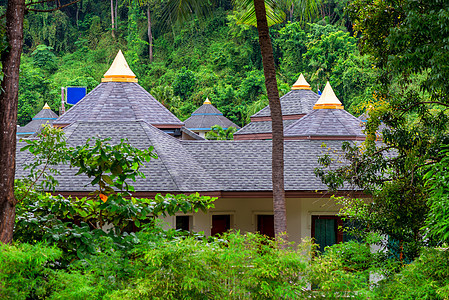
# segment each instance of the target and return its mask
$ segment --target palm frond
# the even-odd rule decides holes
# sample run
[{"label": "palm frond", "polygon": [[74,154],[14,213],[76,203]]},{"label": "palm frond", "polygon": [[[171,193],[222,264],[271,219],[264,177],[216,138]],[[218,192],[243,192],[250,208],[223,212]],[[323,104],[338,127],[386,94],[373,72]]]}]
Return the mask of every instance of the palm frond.
[{"label": "palm frond", "polygon": [[162,20],[165,22],[176,23],[180,23],[190,19],[192,16],[196,16],[202,18],[209,14],[212,7],[213,1],[197,0],[168,0],[163,10],[162,15]]},{"label": "palm frond", "polygon": [[[241,24],[245,24],[257,27],[257,24],[253,0],[246,0],[242,1],[234,0],[233,3],[235,9],[239,9],[245,11],[245,12],[242,16],[238,22]],[[276,0],[265,0],[265,7],[266,9],[268,26],[270,26],[284,22],[286,16],[285,13],[281,8],[281,7]]]}]

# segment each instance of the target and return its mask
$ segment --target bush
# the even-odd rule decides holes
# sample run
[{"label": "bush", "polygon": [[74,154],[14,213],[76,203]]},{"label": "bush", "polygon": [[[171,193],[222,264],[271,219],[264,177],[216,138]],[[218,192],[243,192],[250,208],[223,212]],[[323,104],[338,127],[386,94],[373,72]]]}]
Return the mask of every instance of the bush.
[{"label": "bush", "polygon": [[47,247],[41,244],[31,245],[27,244],[11,245],[5,245],[0,243],[0,299],[27,299],[34,298],[43,292],[42,288],[45,283],[45,279],[50,271],[48,263],[58,259],[62,253],[60,250],[53,247]]},{"label": "bush", "polygon": [[371,246],[354,241],[344,242],[326,248],[324,253],[316,255],[309,266],[307,274],[310,281],[314,289],[327,299],[338,299],[348,297],[356,297],[356,299],[368,299],[369,289],[370,285],[369,278],[370,272],[374,270],[375,264],[375,258],[370,249]]},{"label": "bush", "polygon": [[449,251],[446,249],[426,249],[419,258],[412,263],[404,267],[402,271],[396,274],[391,278],[384,280],[375,291],[375,299],[394,299],[399,300],[404,299],[428,299],[436,300],[449,299]]},{"label": "bush", "polygon": [[150,242],[138,246],[134,254],[138,255],[136,268],[142,271],[128,288],[114,293],[112,298],[117,299],[129,298],[134,299],[208,299],[227,298],[231,297],[239,299],[289,299],[296,298],[306,286],[306,281],[299,276],[305,271],[307,263],[305,256],[300,254],[303,248],[297,249],[291,246],[283,250],[278,243],[256,234],[247,234],[243,235],[237,232],[228,234],[210,242],[195,237],[177,238],[160,243]]}]

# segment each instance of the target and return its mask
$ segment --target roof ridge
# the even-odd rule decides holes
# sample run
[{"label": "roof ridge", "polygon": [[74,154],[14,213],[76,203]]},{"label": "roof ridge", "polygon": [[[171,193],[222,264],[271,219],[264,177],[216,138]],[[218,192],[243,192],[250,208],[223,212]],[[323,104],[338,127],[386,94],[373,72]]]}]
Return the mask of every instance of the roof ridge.
[{"label": "roof ridge", "polygon": [[[340,124],[342,124],[345,129],[349,132],[349,131],[353,131],[352,129],[354,129],[347,126],[342,122],[340,118],[336,118]],[[354,116],[345,110],[343,109],[342,111],[347,114],[351,116],[360,122],[362,121],[359,120]],[[357,136],[360,134],[357,133],[353,133]],[[334,110],[331,112],[333,113],[336,111]],[[352,130],[349,130],[347,129],[351,129]]]},{"label": "roof ridge", "polygon": [[[177,187],[179,191],[183,191],[187,190],[185,184],[188,184],[189,177],[182,175],[182,169],[173,167],[172,164],[176,164],[172,157],[167,157],[164,151],[161,151],[162,155],[157,154],[163,159],[167,158],[168,164],[163,161],[162,162],[173,181]],[[184,153],[188,154],[189,157],[185,157],[182,159],[184,163],[189,160],[193,160],[195,164],[194,165],[195,168],[199,168],[201,170],[200,174],[204,174],[208,178],[212,178],[207,170],[208,169],[203,168],[192,152],[185,148],[181,141],[177,139],[172,136],[167,134],[144,120],[140,120],[139,122],[147,124],[149,129],[154,130],[160,134],[164,138],[174,142],[182,149]],[[165,142],[160,139],[157,139],[157,147],[155,142],[153,145],[154,148],[161,146],[167,146],[166,141]],[[148,134],[146,129],[143,128],[151,142],[153,141]],[[219,186],[220,182],[214,179],[214,182]],[[181,169],[181,172],[177,171]]]},{"label": "roof ridge", "polygon": [[[143,94],[147,93],[150,97],[151,100],[158,105],[164,110],[176,118],[179,122],[184,123],[166,107],[160,102],[152,95],[141,86],[139,84],[135,83],[134,84],[129,86],[136,86]],[[136,118],[139,119],[144,119],[142,115],[140,114],[140,110],[137,110],[139,115],[136,115]],[[170,122],[169,124],[171,124]]]},{"label": "roof ridge", "polygon": [[[154,150],[155,150],[158,157],[157,159],[159,159],[161,156],[164,157],[164,155],[160,155],[157,150],[155,145],[151,137],[148,133],[148,130],[142,124],[142,123],[147,125],[149,129],[150,128],[153,127],[158,130],[160,130],[143,120],[136,120],[137,124],[138,122],[139,124],[145,133],[147,135],[148,139],[152,145]],[[161,158],[160,161],[163,166],[164,166],[171,178],[173,182],[178,190],[181,190],[181,187],[179,186],[177,181],[175,177],[172,175],[171,168],[169,168],[165,162],[165,160]]]}]

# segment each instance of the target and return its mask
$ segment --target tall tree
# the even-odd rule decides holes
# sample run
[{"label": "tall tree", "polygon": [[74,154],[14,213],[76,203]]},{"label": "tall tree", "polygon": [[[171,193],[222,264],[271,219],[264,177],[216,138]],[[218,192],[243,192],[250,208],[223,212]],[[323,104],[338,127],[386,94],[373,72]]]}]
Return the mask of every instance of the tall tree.
[{"label": "tall tree", "polygon": [[25,11],[25,0],[9,0],[7,4],[6,15],[6,40],[8,44],[7,48],[3,50],[1,55],[3,78],[1,85],[2,88],[0,96],[0,203],[0,242],[6,243],[10,243],[12,240],[15,218],[15,210],[16,200],[14,196],[15,160],[17,111],[18,107],[19,71],[23,40],[23,23]]},{"label": "tall tree", "polygon": [[153,60],[153,38],[151,26],[152,26],[151,19],[150,5],[148,3],[147,8],[147,19],[148,27],[147,31],[149,44],[149,59],[151,63]]},{"label": "tall tree", "polygon": [[[29,3],[25,3],[25,0],[9,0],[7,4],[5,17],[6,21],[5,31],[6,43],[5,47],[1,47],[1,57],[3,78],[1,83],[0,102],[0,207],[0,242],[5,243],[9,243],[12,241],[15,218],[15,212],[16,200],[14,196],[15,160],[18,101],[19,79],[19,72],[21,55],[23,43],[23,24],[25,11],[50,12],[75,3],[81,0],[76,0],[63,5],[58,1],[56,7],[51,9],[41,9],[33,7],[34,2]],[[37,3],[50,2],[54,0],[44,0]]]},{"label": "tall tree", "polygon": [[273,199],[274,221],[274,227],[276,238],[283,233],[287,233],[287,223],[285,197],[284,180],[284,146],[283,125],[282,112],[277,84],[273,50],[269,34],[269,29],[266,15],[265,0],[254,0],[254,6],[257,22],[257,26],[259,37],[259,41],[262,57],[265,81],[271,114],[272,130],[272,177]]},{"label": "tall tree", "polygon": [[[282,112],[277,84],[273,50],[269,33],[269,26],[281,22],[285,19],[285,15],[280,9],[281,5],[275,0],[247,0],[243,1],[233,1],[235,6],[246,11],[241,21],[248,24],[257,26],[259,37],[259,43],[262,57],[266,88],[271,112],[272,126],[272,173],[273,203],[275,235],[278,237],[288,238],[282,233],[287,233],[287,224],[284,183],[284,144]],[[199,15],[204,15],[207,10],[206,2],[202,0],[192,0],[188,1],[176,0],[170,0],[167,5],[166,16],[172,16],[176,20],[184,20],[192,11]],[[306,19],[312,16],[310,9],[319,5],[320,0],[302,0],[305,9],[303,12]]]},{"label": "tall tree", "polygon": [[114,17],[115,19],[114,6],[114,1],[112,0],[110,0],[111,12],[111,33],[113,38],[115,38],[115,24]]}]

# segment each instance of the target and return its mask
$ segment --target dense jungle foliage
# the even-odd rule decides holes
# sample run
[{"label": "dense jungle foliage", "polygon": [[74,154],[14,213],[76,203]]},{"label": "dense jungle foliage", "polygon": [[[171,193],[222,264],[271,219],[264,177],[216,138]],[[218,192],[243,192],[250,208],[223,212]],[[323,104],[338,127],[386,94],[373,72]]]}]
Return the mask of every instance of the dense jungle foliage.
[{"label": "dense jungle foliage", "polygon": [[[262,66],[256,28],[238,23],[241,12],[233,11],[231,1],[224,0],[215,2],[208,15],[202,18],[194,18],[182,23],[170,22],[170,18],[164,18],[164,2],[115,1],[115,31],[111,30],[111,2],[83,0],[76,4],[51,13],[31,12],[27,14],[25,22],[25,43],[21,66],[18,121],[20,125],[26,125],[47,101],[55,113],[59,110],[61,98],[61,87],[74,86],[87,86],[88,92],[98,85],[103,75],[109,67],[119,49],[123,51],[128,62],[142,86],[180,118],[184,120],[207,98],[230,119],[241,127],[249,121],[249,117],[267,104]],[[350,31],[352,26],[343,10],[348,0],[325,0],[314,22],[305,24],[302,20],[300,9],[289,9],[285,23],[273,26],[271,32],[281,95],[288,92],[300,73],[304,74],[314,90],[323,89],[326,81],[330,81],[338,97],[349,111],[359,114],[363,105],[370,101],[375,87],[375,70],[367,56],[362,56],[357,49],[357,39]],[[150,22],[153,41],[153,58],[150,62],[148,26]],[[51,4],[41,4],[42,8],[50,8]]]}]

